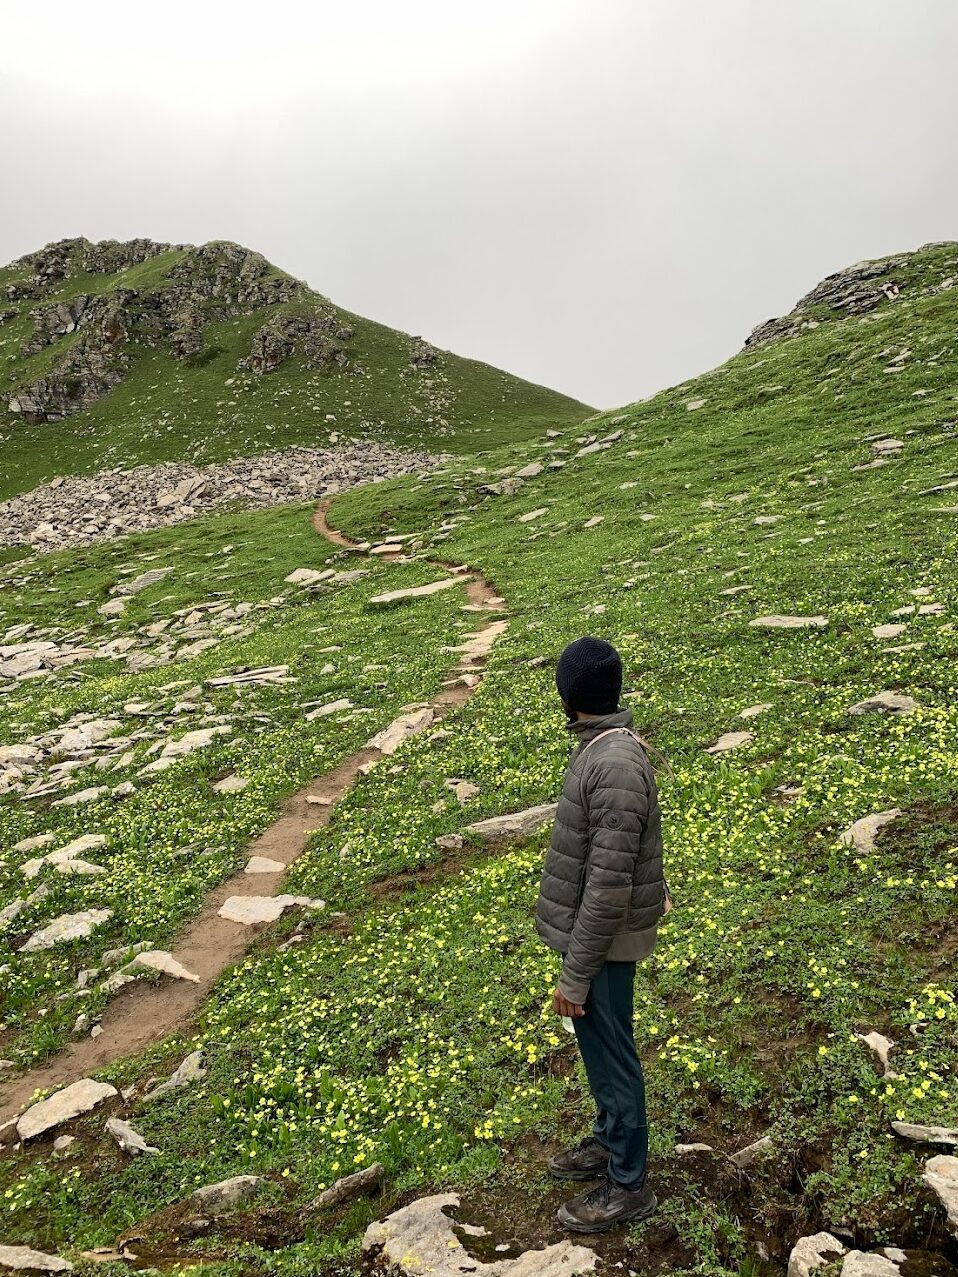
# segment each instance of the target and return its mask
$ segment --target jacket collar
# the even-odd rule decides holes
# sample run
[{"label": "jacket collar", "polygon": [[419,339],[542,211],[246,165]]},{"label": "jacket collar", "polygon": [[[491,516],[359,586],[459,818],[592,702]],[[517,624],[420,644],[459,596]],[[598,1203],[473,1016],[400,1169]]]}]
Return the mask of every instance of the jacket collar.
[{"label": "jacket collar", "polygon": [[566,725],[577,739],[580,747],[585,746],[602,732],[614,728],[632,727],[633,721],[633,715],[631,709],[625,708],[605,716],[577,720]]}]

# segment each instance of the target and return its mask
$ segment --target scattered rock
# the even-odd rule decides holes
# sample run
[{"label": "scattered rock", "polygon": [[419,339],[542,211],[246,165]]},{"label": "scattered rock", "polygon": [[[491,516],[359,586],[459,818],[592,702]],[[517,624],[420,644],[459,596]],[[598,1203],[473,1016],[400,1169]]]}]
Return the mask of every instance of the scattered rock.
[{"label": "scattered rock", "polygon": [[735,1153],[731,1155],[729,1160],[740,1170],[744,1169],[753,1163],[758,1156],[772,1147],[772,1140],[770,1136],[764,1136]]},{"label": "scattered rock", "polygon": [[252,856],[246,865],[243,871],[248,874],[271,874],[283,872],[286,867],[284,863],[277,860],[258,856]]},{"label": "scattered rock", "polygon": [[946,1210],[948,1223],[953,1233],[958,1234],[958,1157],[951,1155],[938,1155],[928,1160],[925,1164],[924,1181],[935,1193]]},{"label": "scattered rock", "polygon": [[851,846],[864,854],[874,850],[876,834],[881,828],[897,819],[901,814],[901,809],[893,808],[885,811],[862,817],[840,834],[840,842],[844,845]]},{"label": "scattered rock", "polygon": [[70,1135],[65,1134],[55,1138],[53,1142],[53,1150],[58,1153],[66,1151],[75,1141],[75,1137]]},{"label": "scattered rock", "polygon": [[758,628],[776,628],[787,629],[810,628],[822,628],[828,625],[828,618],[822,615],[799,616],[781,615],[774,614],[756,618],[748,622],[750,626]]},{"label": "scattered rock", "polygon": [[820,1232],[801,1238],[793,1247],[788,1260],[787,1277],[809,1277],[814,1270],[846,1254],[846,1247],[829,1232]]},{"label": "scattered rock", "polygon": [[17,1120],[17,1134],[24,1141],[34,1138],[74,1118],[92,1110],[105,1100],[119,1095],[112,1085],[87,1078],[76,1082],[28,1108]]},{"label": "scattered rock", "polygon": [[887,639],[894,638],[904,632],[907,627],[903,624],[882,624],[872,628],[872,635],[879,639]]},{"label": "scattered rock", "polygon": [[325,903],[308,897],[285,895],[273,896],[233,896],[228,898],[218,911],[218,915],[224,919],[245,925],[252,925],[276,921],[287,909],[298,906],[311,909],[322,908]]},{"label": "scattered rock", "polygon": [[201,977],[189,971],[167,951],[150,949],[137,954],[129,965],[134,968],[138,967],[159,972],[168,975],[173,978],[199,983]]},{"label": "scattered rock", "polygon": [[445,778],[444,783],[445,787],[451,790],[460,804],[463,805],[480,792],[478,786],[466,780],[458,778]]},{"label": "scattered rock", "polygon": [[711,754],[718,754],[731,751],[751,742],[754,738],[753,733],[746,731],[737,731],[723,734],[713,745],[706,748],[705,752]]},{"label": "scattered rock", "polygon": [[895,1133],[904,1138],[914,1142],[958,1146],[958,1129],[926,1125],[918,1125],[897,1121],[892,1121],[891,1126]]},{"label": "scattered rock", "polygon": [[867,713],[884,713],[898,715],[910,714],[919,708],[918,702],[909,696],[893,692],[883,691],[849,707],[847,712],[854,715],[859,715]]},{"label": "scattered rock", "polygon": [[700,1142],[694,1142],[685,1144],[675,1144],[674,1151],[677,1155],[681,1156],[703,1152],[714,1153],[713,1146]]},{"label": "scattered rock", "polygon": [[484,1228],[456,1223],[445,1212],[444,1208],[459,1206],[459,1196],[451,1192],[422,1198],[368,1226],[363,1238],[362,1251],[369,1261],[381,1256],[383,1265],[411,1277],[459,1277],[465,1272],[481,1272],[483,1277],[568,1277],[594,1271],[597,1261],[597,1255],[590,1249],[565,1241],[537,1250],[527,1251],[516,1258],[480,1262],[472,1258],[458,1234],[479,1237],[488,1235]]},{"label": "scattered rock", "polygon": [[215,1218],[227,1213],[251,1199],[265,1181],[262,1177],[255,1175],[239,1175],[197,1189],[188,1199],[190,1206],[210,1217]]},{"label": "scattered rock", "polygon": [[249,779],[233,774],[217,782],[213,786],[213,790],[218,794],[230,794],[240,792],[248,786]]},{"label": "scattered rock", "polygon": [[703,398],[699,398],[697,399],[692,399],[686,402],[686,407],[687,411],[697,411],[707,404],[707,400]]},{"label": "scattered rock", "polygon": [[19,1272],[40,1272],[49,1273],[73,1271],[73,1265],[68,1261],[58,1256],[37,1251],[25,1246],[12,1246],[0,1245],[0,1267]]},{"label": "scattered rock", "polygon": [[346,711],[354,708],[353,702],[344,698],[342,698],[318,707],[305,715],[305,721],[313,721],[319,718],[335,713]]},{"label": "scattered rock", "polygon": [[132,596],[138,594],[153,585],[163,580],[173,572],[172,567],[150,569],[140,574],[133,579],[116,586],[113,591],[120,596]]},{"label": "scattered rock", "polygon": [[109,919],[112,915],[112,909],[89,909],[72,914],[61,915],[46,926],[33,933],[21,948],[19,952],[33,952],[51,948],[57,944],[89,936],[95,928]]},{"label": "scattered rock", "polygon": [[170,1078],[154,1087],[143,1098],[147,1100],[152,1100],[160,1097],[175,1089],[185,1086],[206,1076],[206,1070],[203,1066],[203,1059],[201,1050],[196,1050],[186,1056]]},{"label": "scattered rock", "polygon": [[316,584],[329,579],[336,575],[334,569],[325,569],[321,570],[305,568],[299,568],[288,574],[284,579],[285,583],[308,585]]},{"label": "scattered rock", "polygon": [[773,708],[773,703],[763,703],[748,707],[740,712],[738,717],[747,720],[757,716]]},{"label": "scattered rock", "polygon": [[841,1277],[900,1277],[900,1266],[885,1254],[878,1252],[863,1252],[859,1250],[850,1250],[845,1258],[841,1270]]},{"label": "scattered rock", "polygon": [[466,832],[488,842],[496,842],[508,839],[520,839],[530,837],[555,818],[558,803],[546,803],[515,813],[511,813],[485,819],[466,826]]},{"label": "scattered rock", "polygon": [[154,1154],[159,1152],[158,1148],[147,1145],[143,1137],[128,1124],[117,1117],[110,1117],[106,1123],[106,1130],[114,1139],[122,1151],[133,1157],[143,1153]]},{"label": "scattered rock", "polygon": [[379,1187],[385,1175],[385,1167],[380,1163],[375,1163],[369,1167],[337,1180],[315,1199],[315,1205],[322,1207],[332,1207],[354,1199]]},{"label": "scattered rock", "polygon": [[435,712],[430,706],[401,716],[386,728],[368,741],[367,748],[377,750],[384,755],[391,755],[406,740],[430,727],[435,719]]},{"label": "scattered rock", "polygon": [[883,1069],[883,1076],[893,1078],[897,1076],[889,1067],[889,1054],[895,1044],[893,1040],[875,1031],[865,1034],[856,1034],[857,1038],[871,1050],[877,1057]]},{"label": "scattered rock", "polygon": [[469,578],[462,576],[444,578],[425,585],[394,590],[370,598],[368,602],[372,605],[387,604],[402,600],[427,596],[448,589],[457,585]]}]

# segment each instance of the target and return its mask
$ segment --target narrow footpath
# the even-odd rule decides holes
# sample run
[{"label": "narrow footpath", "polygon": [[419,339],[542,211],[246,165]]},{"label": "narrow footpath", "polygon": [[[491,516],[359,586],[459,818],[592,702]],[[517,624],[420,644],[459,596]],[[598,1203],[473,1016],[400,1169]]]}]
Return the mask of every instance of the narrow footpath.
[{"label": "narrow footpath", "polygon": [[[157,985],[140,979],[120,989],[106,1007],[100,1020],[101,1035],[72,1041],[51,1059],[0,1085],[0,1124],[19,1113],[37,1090],[51,1090],[87,1077],[117,1060],[133,1056],[174,1033],[186,1031],[222,973],[241,959],[265,925],[243,925],[220,917],[218,911],[229,897],[281,895],[286,869],[302,854],[313,832],[327,824],[335,803],[347,792],[365,765],[382,756],[378,749],[366,747],[343,760],[337,767],[319,776],[286,800],[277,819],[247,848],[248,856],[263,856],[283,864],[283,870],[268,874],[248,874],[241,868],[209,894],[200,913],[185,929],[172,952],[174,959],[200,978],[198,982],[163,977]],[[429,703],[438,718],[467,701],[479,683],[483,660],[508,623],[501,617],[480,626],[459,649],[460,658],[450,669],[447,684]],[[491,584],[479,575],[430,560],[435,568],[464,577],[471,612],[502,612],[502,604]],[[351,541],[328,524],[329,498],[320,504],[313,515],[313,528],[330,543],[362,554],[368,548]],[[393,551],[375,555],[378,561],[402,561],[405,557],[401,543]]]}]

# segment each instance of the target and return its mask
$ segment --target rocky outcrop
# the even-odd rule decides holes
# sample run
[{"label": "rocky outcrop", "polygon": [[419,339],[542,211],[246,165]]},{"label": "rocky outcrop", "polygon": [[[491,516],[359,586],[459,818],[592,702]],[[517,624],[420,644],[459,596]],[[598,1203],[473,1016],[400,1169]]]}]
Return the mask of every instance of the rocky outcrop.
[{"label": "rocky outcrop", "polygon": [[[161,282],[142,289],[116,288],[100,296],[82,293],[66,301],[59,299],[31,310],[35,331],[20,350],[25,358],[82,330],[50,372],[15,388],[8,402],[9,410],[31,423],[59,420],[93,405],[125,377],[129,362],[128,342],[167,347],[177,359],[189,358],[203,352],[206,325],[292,300],[307,291],[304,284],[274,270],[262,255],[230,243],[213,243],[185,251]],[[22,262],[34,266],[35,278],[15,296],[7,289],[9,299],[40,296],[53,285],[59,290],[76,270],[115,272],[170,249],[169,245],[140,241],[96,245],[74,240],[52,245]],[[303,321],[318,328],[308,345],[311,361],[317,366],[346,362],[340,344],[314,321]],[[336,334],[351,333],[331,312],[322,319]]]},{"label": "rocky outcrop", "polygon": [[[745,342],[745,348],[754,348],[785,337],[792,337],[819,326],[822,316],[832,311],[837,318],[867,314],[886,302],[893,302],[904,296],[919,296],[945,287],[945,282],[927,289],[910,282],[912,260],[917,254],[907,254],[857,263],[827,277],[800,300],[789,315],[769,320],[757,326]],[[948,247],[958,252],[958,243],[926,245],[919,252],[933,248]],[[951,278],[946,285],[954,286],[955,281]]]},{"label": "rocky outcrop", "polygon": [[428,342],[420,336],[415,336],[410,339],[411,345],[409,364],[410,368],[416,371],[429,368],[436,363],[439,357],[438,351]]},{"label": "rocky outcrop", "polygon": [[356,441],[341,447],[320,449],[295,448],[254,458],[245,458],[203,468],[173,463],[59,479],[0,504],[0,545],[28,544],[47,550],[73,547],[183,521],[230,501],[260,508],[314,499],[361,483],[421,471],[438,461],[426,453],[403,452],[380,443]]},{"label": "rocky outcrop", "polygon": [[353,338],[353,329],[341,323],[335,313],[318,311],[308,315],[275,315],[253,336],[251,352],[243,364],[253,372],[261,375],[275,369],[295,352],[299,351],[310,366],[317,368],[346,367],[349,361],[343,344]]}]

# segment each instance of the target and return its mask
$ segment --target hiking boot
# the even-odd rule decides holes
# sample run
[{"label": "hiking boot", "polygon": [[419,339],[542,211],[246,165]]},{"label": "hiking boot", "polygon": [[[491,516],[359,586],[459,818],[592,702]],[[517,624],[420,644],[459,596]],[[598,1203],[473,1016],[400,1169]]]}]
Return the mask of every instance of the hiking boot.
[{"label": "hiking boot", "polygon": [[631,1192],[607,1178],[603,1183],[564,1204],[557,1213],[560,1224],[568,1230],[580,1233],[594,1233],[604,1231],[620,1223],[643,1220],[651,1216],[657,1208],[657,1199],[648,1184],[638,1191]]},{"label": "hiking boot", "polygon": [[610,1152],[591,1136],[587,1136],[576,1145],[550,1159],[548,1166],[551,1173],[555,1178],[571,1180],[583,1180],[594,1179],[607,1173]]}]

